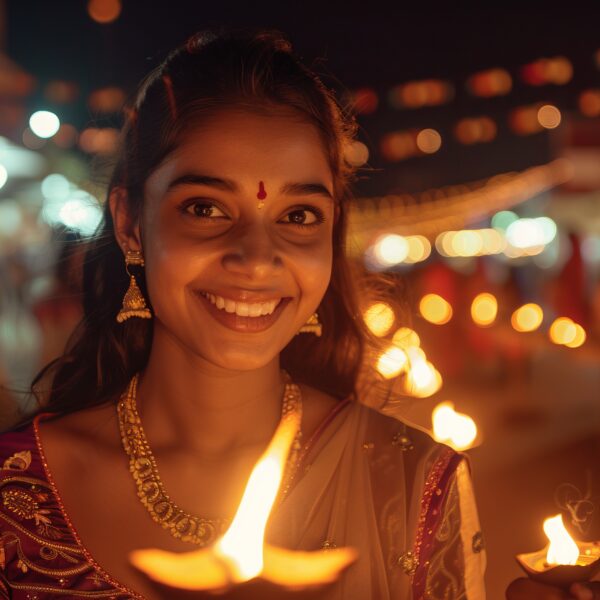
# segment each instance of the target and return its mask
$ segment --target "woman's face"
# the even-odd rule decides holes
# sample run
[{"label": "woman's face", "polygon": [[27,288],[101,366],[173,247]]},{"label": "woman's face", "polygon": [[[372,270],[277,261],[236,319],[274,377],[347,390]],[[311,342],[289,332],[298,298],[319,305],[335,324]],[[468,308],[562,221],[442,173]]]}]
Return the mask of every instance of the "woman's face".
[{"label": "woman's face", "polygon": [[[258,115],[250,112],[226,110],[191,130],[177,148],[149,178],[145,186],[145,202],[141,220],[142,241],[148,290],[155,316],[155,326],[187,351],[225,369],[246,370],[266,365],[284,348],[319,305],[330,281],[332,262],[332,237],[334,213],[333,180],[321,138],[314,126],[287,115]],[[273,311],[271,315],[253,316],[258,313]]]}]

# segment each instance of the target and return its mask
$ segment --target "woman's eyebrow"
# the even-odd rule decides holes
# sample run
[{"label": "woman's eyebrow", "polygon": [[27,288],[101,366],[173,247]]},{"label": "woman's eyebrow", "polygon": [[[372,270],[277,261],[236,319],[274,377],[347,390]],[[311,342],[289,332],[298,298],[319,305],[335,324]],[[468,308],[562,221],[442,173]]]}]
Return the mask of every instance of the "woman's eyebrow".
[{"label": "woman's eyebrow", "polygon": [[238,191],[238,186],[234,181],[227,179],[194,173],[188,173],[180,176],[170,182],[167,188],[167,192],[179,186],[186,185],[203,185],[233,192]]},{"label": "woman's eyebrow", "polygon": [[318,195],[323,196],[333,201],[333,197],[325,185],[318,183],[288,183],[283,185],[280,191],[281,194],[286,195],[302,196],[307,195]]},{"label": "woman's eyebrow", "polygon": [[[196,173],[187,173],[176,178],[167,186],[167,191],[170,191],[177,187],[184,185],[202,185],[219,189],[226,191],[237,192],[240,188],[233,180]],[[325,185],[318,183],[287,183],[282,186],[279,193],[283,195],[301,196],[310,195],[319,195],[327,198],[333,201],[333,197]]]}]

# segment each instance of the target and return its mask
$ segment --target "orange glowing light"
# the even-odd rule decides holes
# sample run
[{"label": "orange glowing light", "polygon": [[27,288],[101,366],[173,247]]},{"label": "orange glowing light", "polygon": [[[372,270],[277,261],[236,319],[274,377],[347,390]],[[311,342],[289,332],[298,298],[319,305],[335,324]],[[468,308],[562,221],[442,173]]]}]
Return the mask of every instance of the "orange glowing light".
[{"label": "orange glowing light", "polygon": [[407,236],[408,248],[408,253],[404,262],[409,263],[415,263],[423,261],[429,257],[431,253],[431,245],[429,241],[426,237],[418,235],[413,236]]},{"label": "orange glowing light", "polygon": [[409,356],[411,362],[404,384],[406,392],[416,397],[423,398],[431,396],[441,389],[443,382],[441,375],[433,365],[432,363],[423,359],[419,356],[415,361]]},{"label": "orange glowing light", "polygon": [[490,97],[508,94],[512,88],[512,79],[509,73],[503,69],[497,68],[479,72],[470,77],[467,82],[467,89],[474,95],[481,97]]},{"label": "orange glowing light", "polygon": [[88,3],[88,13],[91,18],[98,23],[103,24],[107,24],[113,22],[119,17],[122,8],[120,0],[90,0]]},{"label": "orange glowing light", "polygon": [[248,581],[257,577],[278,585],[292,588],[304,588],[334,581],[342,570],[356,559],[356,551],[351,548],[331,549],[313,552],[296,552],[272,546],[264,543],[265,528],[278,492],[287,456],[300,423],[300,415],[292,413],[282,420],[270,444],[252,471],[237,512],[227,532],[214,544],[206,548],[184,553],[168,552],[156,549],[138,550],[130,554],[131,563],[155,581],[174,588],[192,590],[226,591],[230,586]]},{"label": "orange glowing light", "polygon": [[388,304],[381,302],[376,302],[369,306],[364,313],[363,317],[367,326],[375,335],[380,337],[384,336],[389,332],[393,325],[395,320],[395,315],[393,310]]},{"label": "orange glowing light", "polygon": [[355,140],[348,145],[344,150],[344,158],[349,164],[356,167],[361,166],[366,163],[369,157],[369,151],[367,147],[364,143]]},{"label": "orange glowing light", "polygon": [[566,346],[570,348],[577,348],[581,346],[585,343],[587,336],[585,331],[583,327],[575,322],[576,333],[574,339],[564,344]]},{"label": "orange glowing light", "polygon": [[385,378],[390,379],[397,376],[405,370],[408,364],[408,358],[406,353],[400,348],[392,344],[386,351],[382,353],[378,360],[376,368],[379,373]]},{"label": "orange glowing light", "polygon": [[531,332],[537,330],[543,322],[543,311],[541,307],[533,302],[522,306],[512,313],[511,324],[516,331],[523,332]]},{"label": "orange glowing light", "polygon": [[429,129],[424,129],[419,132],[416,138],[416,143],[420,151],[427,154],[432,154],[438,151],[442,144],[442,139],[440,134],[435,129],[427,128]]},{"label": "orange glowing light", "polygon": [[376,111],[379,101],[377,93],[372,88],[362,88],[355,90],[352,94],[352,100],[355,112],[362,114],[370,114]]},{"label": "orange glowing light", "polygon": [[600,116],[600,89],[591,89],[585,91],[580,94],[578,102],[582,114],[588,117],[596,117]]},{"label": "orange glowing light", "polygon": [[417,349],[420,345],[420,339],[418,335],[415,331],[410,328],[406,327],[400,327],[394,334],[392,338],[392,343],[400,348],[405,350],[416,347]]},{"label": "orange glowing light", "polygon": [[558,108],[552,105],[545,105],[540,107],[537,114],[537,117],[540,124],[543,127],[547,129],[553,129],[559,126],[561,119],[561,114]]},{"label": "orange glowing light", "polygon": [[497,316],[498,310],[498,303],[496,297],[490,293],[479,293],[474,299],[471,305],[471,315],[474,322],[481,327],[487,327],[493,324]]},{"label": "orange glowing light", "polygon": [[404,131],[392,132],[383,136],[380,145],[381,152],[385,159],[392,162],[402,160],[417,153],[417,148],[415,136],[412,132]]},{"label": "orange glowing light", "polygon": [[420,300],[419,308],[421,315],[428,321],[437,325],[442,325],[448,323],[452,317],[453,313],[452,307],[442,296],[435,294],[427,294]]},{"label": "orange glowing light", "polygon": [[444,402],[437,405],[432,413],[432,420],[434,436],[435,440],[449,445],[458,451],[466,450],[471,447],[477,436],[478,431],[475,421],[468,415],[455,411],[453,402]]},{"label": "orange glowing light", "polygon": [[549,331],[550,340],[556,344],[563,345],[570,344],[576,339],[578,330],[575,323],[569,317],[558,317],[551,325]]}]

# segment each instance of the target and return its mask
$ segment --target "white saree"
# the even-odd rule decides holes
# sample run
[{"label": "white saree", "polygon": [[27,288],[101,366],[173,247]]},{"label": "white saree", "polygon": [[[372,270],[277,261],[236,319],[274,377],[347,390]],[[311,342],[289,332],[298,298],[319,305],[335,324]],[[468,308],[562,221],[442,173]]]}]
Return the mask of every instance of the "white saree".
[{"label": "white saree", "polygon": [[329,600],[485,600],[483,574],[485,567],[485,554],[466,459],[447,447],[436,443],[426,434],[357,402],[345,401],[309,443],[288,495],[273,513],[267,531],[267,538],[271,543],[291,549],[313,550],[335,546],[352,546],[358,550],[359,558],[323,596]]}]

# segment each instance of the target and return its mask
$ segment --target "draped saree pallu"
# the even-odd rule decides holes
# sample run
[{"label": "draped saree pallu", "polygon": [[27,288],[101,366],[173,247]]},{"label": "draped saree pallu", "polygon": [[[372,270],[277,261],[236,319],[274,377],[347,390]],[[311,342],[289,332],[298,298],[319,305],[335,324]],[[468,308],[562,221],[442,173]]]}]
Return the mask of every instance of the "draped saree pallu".
[{"label": "draped saree pallu", "polygon": [[[417,600],[456,599],[484,600],[483,577],[485,555],[471,488],[468,466],[464,458],[447,447],[434,443],[426,434],[347,398],[327,417],[303,449],[291,488],[272,514],[266,534],[268,542],[291,549],[308,550],[348,545],[358,549],[359,558],[327,593],[327,600]],[[42,414],[29,426],[0,436],[0,597],[22,600],[93,597],[119,599],[143,597],[110,577],[86,550],[64,508],[45,459],[37,427]]]}]

